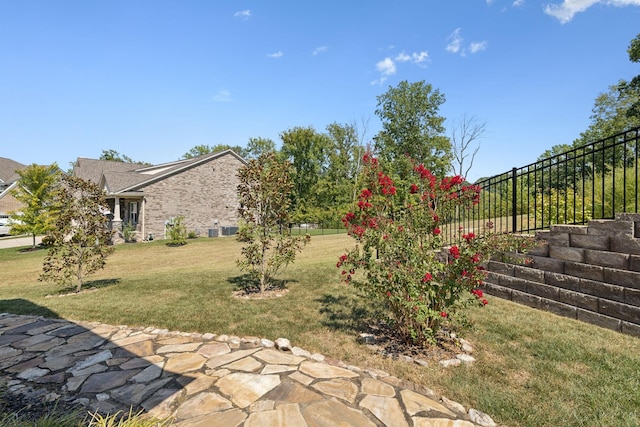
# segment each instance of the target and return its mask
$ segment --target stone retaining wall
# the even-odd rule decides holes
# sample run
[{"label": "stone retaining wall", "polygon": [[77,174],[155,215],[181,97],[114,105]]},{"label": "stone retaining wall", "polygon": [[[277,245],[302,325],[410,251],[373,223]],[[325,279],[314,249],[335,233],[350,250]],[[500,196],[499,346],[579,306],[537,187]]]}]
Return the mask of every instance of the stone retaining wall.
[{"label": "stone retaining wall", "polygon": [[488,266],[489,274],[486,281],[487,293],[519,303],[636,336],[640,336],[640,214],[618,214],[615,220],[591,220],[586,226],[566,225],[553,225],[549,231],[536,232],[536,237],[542,241],[541,245],[527,254],[527,260],[522,264],[523,255],[511,255],[521,259],[520,263],[490,261]]}]

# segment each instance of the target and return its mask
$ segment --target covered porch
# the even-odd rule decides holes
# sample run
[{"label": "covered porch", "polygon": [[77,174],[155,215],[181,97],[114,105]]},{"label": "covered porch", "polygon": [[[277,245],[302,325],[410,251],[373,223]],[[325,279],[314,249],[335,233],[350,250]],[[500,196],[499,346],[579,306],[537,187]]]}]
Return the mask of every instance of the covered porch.
[{"label": "covered porch", "polygon": [[128,232],[136,240],[147,240],[150,238],[145,233],[145,200],[143,192],[125,192],[127,193],[107,194],[106,197],[110,212],[107,215],[109,219],[109,229],[114,231],[114,243],[124,240],[128,240]]}]

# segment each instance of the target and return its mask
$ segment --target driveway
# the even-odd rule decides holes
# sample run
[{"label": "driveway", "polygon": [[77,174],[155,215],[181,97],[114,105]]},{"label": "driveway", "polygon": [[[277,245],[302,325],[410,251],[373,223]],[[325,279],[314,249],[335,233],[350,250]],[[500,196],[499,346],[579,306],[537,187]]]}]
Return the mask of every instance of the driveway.
[{"label": "driveway", "polygon": [[[12,236],[8,237],[0,237],[0,249],[9,248],[21,247],[26,246],[31,246],[33,242],[33,238],[31,236],[19,237],[15,237]],[[42,239],[42,236],[36,236],[36,244],[40,243]]]}]

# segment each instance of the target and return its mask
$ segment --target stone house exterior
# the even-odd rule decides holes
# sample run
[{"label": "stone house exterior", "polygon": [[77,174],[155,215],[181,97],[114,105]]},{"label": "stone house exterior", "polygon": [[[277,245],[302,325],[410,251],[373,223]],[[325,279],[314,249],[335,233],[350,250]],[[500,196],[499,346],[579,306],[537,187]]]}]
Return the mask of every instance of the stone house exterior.
[{"label": "stone house exterior", "polygon": [[109,216],[113,230],[120,231],[126,225],[134,229],[138,240],[159,239],[166,237],[166,231],[175,217],[183,216],[186,229],[199,235],[224,235],[226,230],[234,230],[238,222],[237,171],[246,164],[245,160],[231,150],[156,165],[135,164],[111,161],[78,158],[73,170],[75,176],[95,182],[105,190],[110,209]]},{"label": "stone house exterior", "polygon": [[18,183],[19,176],[15,171],[25,169],[27,166],[8,158],[0,157],[0,215],[4,216],[9,214],[9,212],[21,210],[24,205],[12,196],[12,191]]}]

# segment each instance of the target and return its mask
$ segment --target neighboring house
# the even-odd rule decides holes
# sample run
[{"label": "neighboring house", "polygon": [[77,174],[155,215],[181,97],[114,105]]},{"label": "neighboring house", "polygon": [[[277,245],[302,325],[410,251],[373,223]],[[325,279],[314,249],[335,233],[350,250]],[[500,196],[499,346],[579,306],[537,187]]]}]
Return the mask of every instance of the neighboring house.
[{"label": "neighboring house", "polygon": [[9,214],[9,212],[18,211],[24,207],[22,203],[15,199],[11,193],[17,184],[18,179],[20,178],[16,171],[26,168],[27,166],[10,159],[2,157],[0,157],[0,215],[5,216]]},{"label": "neighboring house", "polygon": [[239,183],[237,171],[246,164],[245,160],[231,150],[224,151],[158,165],[135,164],[111,161],[78,158],[73,170],[74,175],[98,184],[105,191],[110,210],[111,225],[113,230],[121,231],[123,225],[128,224],[144,239],[165,237],[167,227],[171,225],[173,217],[183,216],[187,231],[194,231],[200,235],[223,234],[225,230],[232,230],[238,224],[238,206],[237,187]]}]

